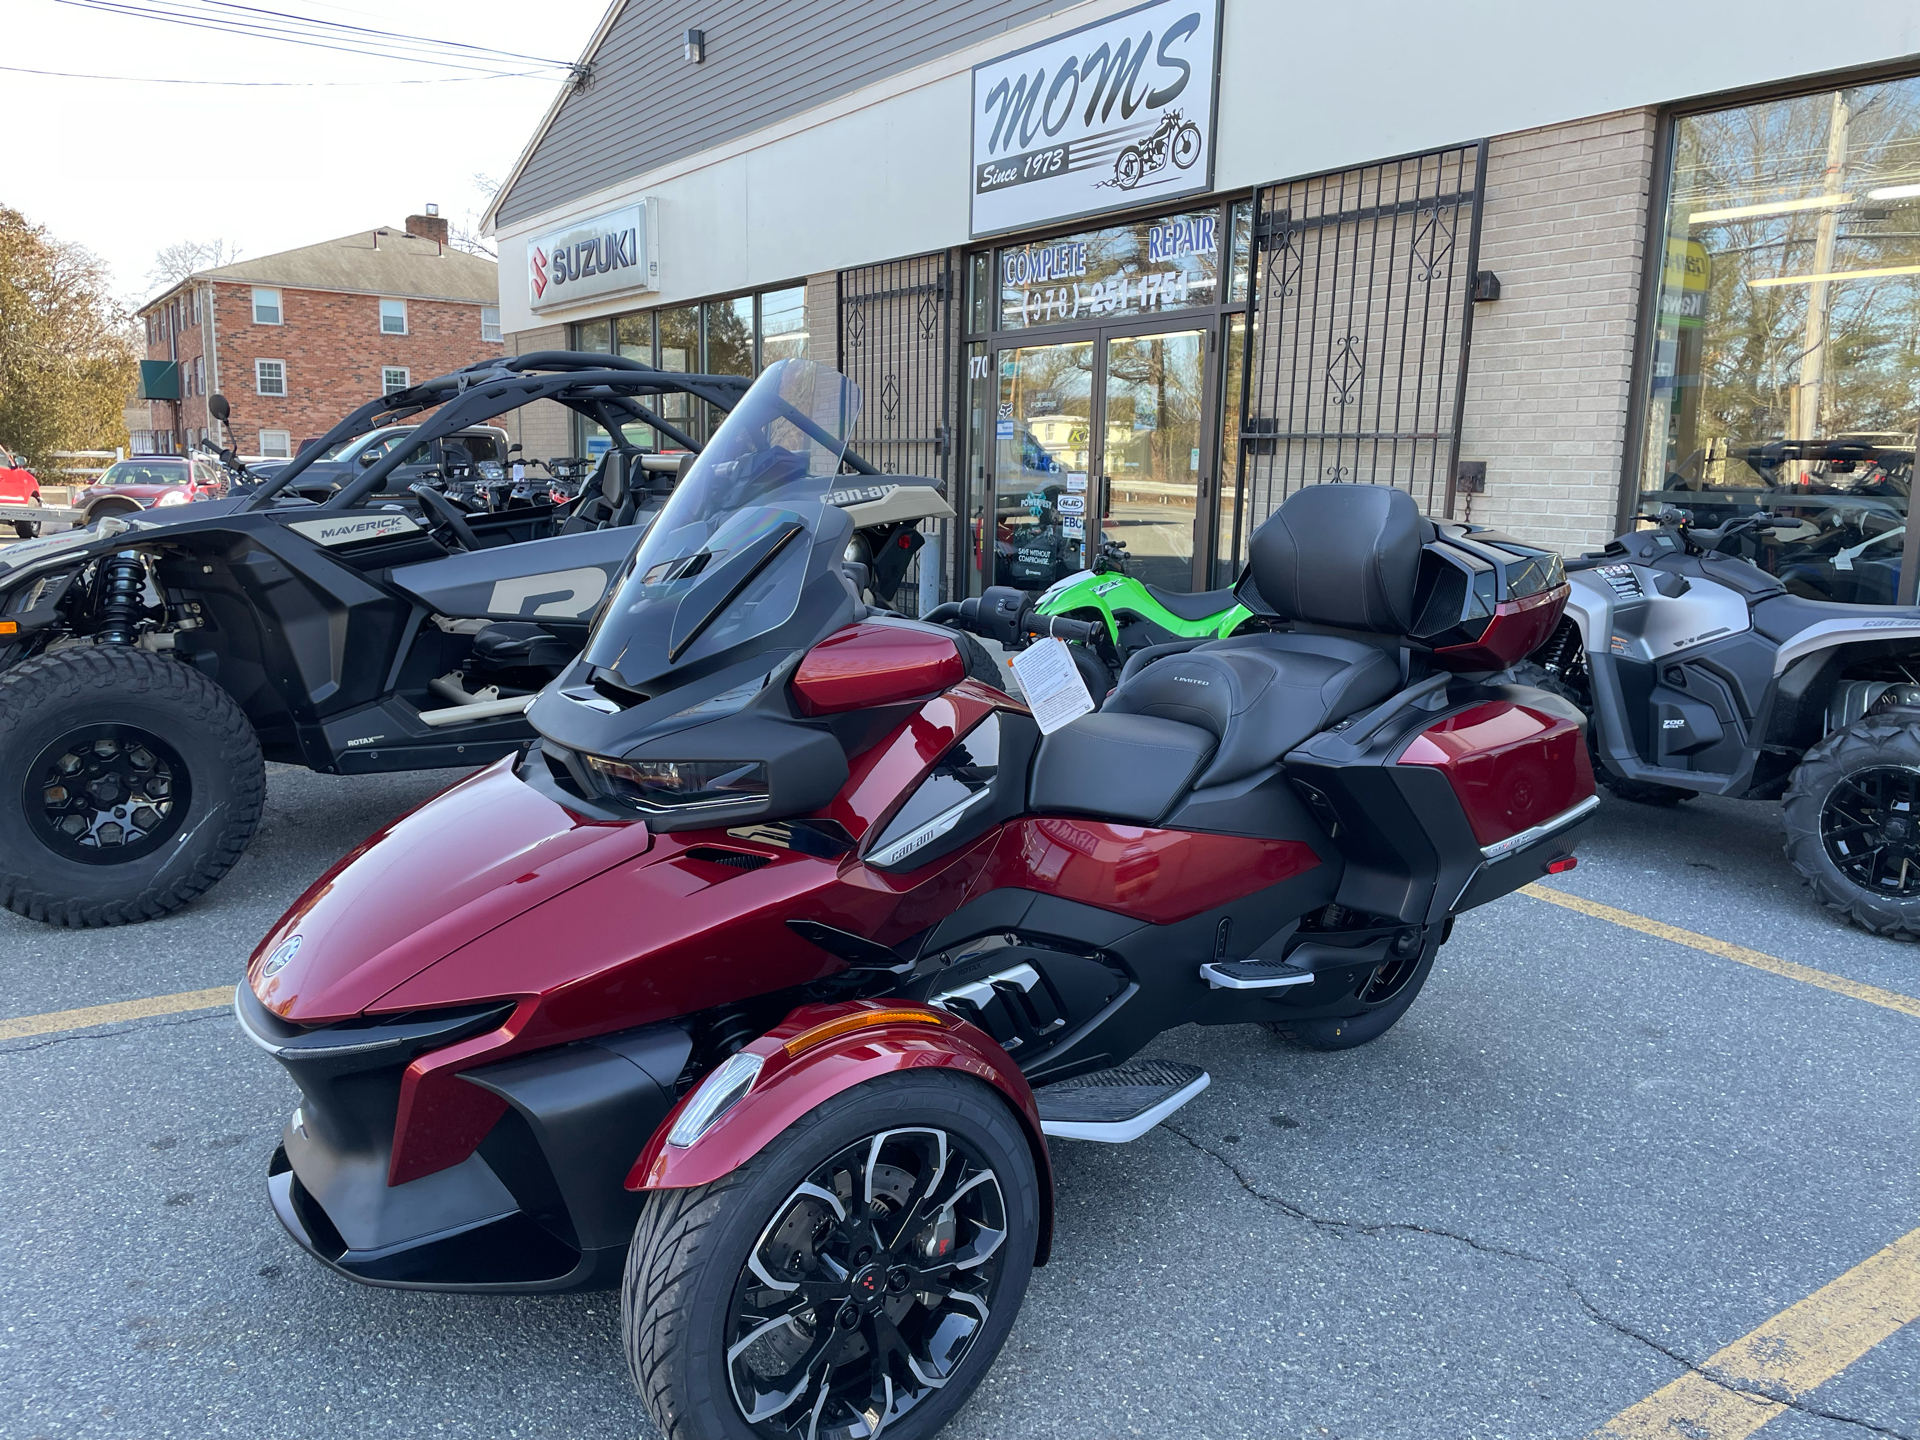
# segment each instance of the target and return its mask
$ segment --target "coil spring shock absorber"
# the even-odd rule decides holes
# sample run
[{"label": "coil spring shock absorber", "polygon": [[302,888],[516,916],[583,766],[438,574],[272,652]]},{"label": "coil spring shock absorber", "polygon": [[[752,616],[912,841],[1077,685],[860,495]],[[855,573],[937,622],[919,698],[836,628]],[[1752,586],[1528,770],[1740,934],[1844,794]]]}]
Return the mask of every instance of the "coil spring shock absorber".
[{"label": "coil spring shock absorber", "polygon": [[137,551],[126,551],[115,554],[104,563],[98,607],[99,626],[96,637],[103,643],[130,645],[135,643],[142,609],[141,598],[147,579],[145,564]]},{"label": "coil spring shock absorber", "polygon": [[1580,635],[1577,624],[1569,617],[1563,616],[1553,634],[1538,653],[1539,662],[1551,674],[1563,674],[1569,670],[1579,655]]}]

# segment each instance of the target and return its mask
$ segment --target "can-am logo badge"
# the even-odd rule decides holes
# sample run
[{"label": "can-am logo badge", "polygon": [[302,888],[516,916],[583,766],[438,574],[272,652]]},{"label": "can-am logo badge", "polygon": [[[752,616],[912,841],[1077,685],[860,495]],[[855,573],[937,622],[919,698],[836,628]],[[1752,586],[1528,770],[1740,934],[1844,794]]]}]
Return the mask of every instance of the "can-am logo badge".
[{"label": "can-am logo badge", "polygon": [[295,957],[303,944],[303,935],[295,934],[276,948],[269,956],[262,968],[262,978],[270,978],[280,973]]}]

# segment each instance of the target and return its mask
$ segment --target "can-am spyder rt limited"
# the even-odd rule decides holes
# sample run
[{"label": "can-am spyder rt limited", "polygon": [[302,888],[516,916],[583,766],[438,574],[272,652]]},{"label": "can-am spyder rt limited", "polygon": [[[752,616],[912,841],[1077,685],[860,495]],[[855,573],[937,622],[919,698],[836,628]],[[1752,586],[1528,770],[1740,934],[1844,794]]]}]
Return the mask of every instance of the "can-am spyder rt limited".
[{"label": "can-am spyder rt limited", "polygon": [[263,941],[235,998],[243,1029],[288,1068],[303,1096],[268,1167],[272,1205],[297,1242],[344,1276],[422,1290],[544,1291],[623,1281],[624,1346],[649,1411],[672,1438],[930,1436],[972,1392],[1007,1334],[1053,1223],[1048,1138],[1135,1139],[1208,1084],[1198,1066],[1129,1060],[1170,1026],[1261,1022],[1322,1048],[1361,1044],[1391,1026],[1420,989],[1454,915],[1571,863],[1570,844],[1595,802],[1581,725],[1564,700],[1488,679],[1535,645],[1566,599],[1555,557],[1495,548],[1499,604],[1430,648],[1405,641],[1419,614],[1469,614],[1472,573],[1396,489],[1329,485],[1294,495],[1253,540],[1250,574],[1266,604],[1298,628],[1209,643],[1141,670],[1105,706],[1043,737],[1023,705],[968,676],[955,632],[861,607],[844,562],[850,520],[828,501],[860,394],[836,372],[785,360],[758,379],[668,501],[579,659],[531,707],[539,744],[470,778],[391,827],[315,885]]}]

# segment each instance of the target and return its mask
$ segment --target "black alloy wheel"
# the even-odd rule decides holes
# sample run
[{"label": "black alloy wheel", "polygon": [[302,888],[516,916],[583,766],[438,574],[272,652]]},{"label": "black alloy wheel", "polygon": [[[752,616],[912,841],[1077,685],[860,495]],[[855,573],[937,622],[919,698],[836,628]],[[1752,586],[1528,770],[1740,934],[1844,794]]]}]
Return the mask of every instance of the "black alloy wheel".
[{"label": "black alloy wheel", "polygon": [[1877,766],[1847,774],[1830,791],[1821,812],[1819,833],[1828,856],[1847,879],[1866,892],[1903,900],[1920,896],[1920,771],[1903,767]]},{"label": "black alloy wheel", "polygon": [[1008,1102],[982,1081],[946,1070],[893,1072],[824,1100],[735,1169],[709,1184],[648,1195],[629,1252],[622,1301],[622,1335],[631,1374],[665,1440],[930,1440],[951,1420],[983,1378],[1012,1328],[1037,1256],[1041,1201],[1034,1143]]},{"label": "black alloy wheel", "polygon": [[1889,715],[1871,714],[1809,748],[1793,774],[1783,802],[1787,857],[1825,906],[1873,933],[1906,940],[1920,939],[1920,728]]},{"label": "black alloy wheel", "polygon": [[1361,976],[1341,1014],[1292,1017],[1259,1023],[1271,1033],[1299,1048],[1318,1051],[1334,1051],[1356,1048],[1379,1038],[1392,1028],[1416,1000],[1429,974],[1444,933],[1436,928],[1428,932],[1424,943],[1413,945],[1403,953],[1390,953],[1384,961]]},{"label": "black alloy wheel", "polygon": [[819,1167],[776,1208],[736,1281],[728,1327],[728,1363],[733,1399],[742,1418],[768,1436],[855,1437],[892,1425],[945,1385],[992,1314],[988,1301],[1007,1237],[1007,1206],[996,1175],[984,1160],[944,1130],[917,1127],[883,1132],[850,1145]]},{"label": "black alloy wheel", "polygon": [[122,864],[158,849],[177,832],[192,802],[188,768],[176,750],[159,736],[137,726],[97,723],[73,729],[44,748],[28,769],[22,804],[30,826],[41,842],[60,856],[87,864]]}]

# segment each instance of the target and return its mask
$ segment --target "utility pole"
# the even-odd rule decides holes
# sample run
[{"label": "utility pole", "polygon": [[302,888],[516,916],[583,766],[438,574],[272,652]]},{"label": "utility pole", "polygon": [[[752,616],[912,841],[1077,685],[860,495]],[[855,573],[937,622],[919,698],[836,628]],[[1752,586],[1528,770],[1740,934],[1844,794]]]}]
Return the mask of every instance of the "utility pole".
[{"label": "utility pole", "polygon": [[[1820,438],[1820,418],[1829,327],[1831,285],[1824,279],[1809,284],[1803,351],[1800,362],[1800,378],[1795,390],[1790,439],[1814,440]],[[1827,197],[1842,193],[1848,154],[1851,92],[1841,88],[1833,96],[1829,127],[1827,161],[1820,194]],[[1820,211],[1812,273],[1822,275],[1832,272],[1840,208],[1831,204]]]}]

